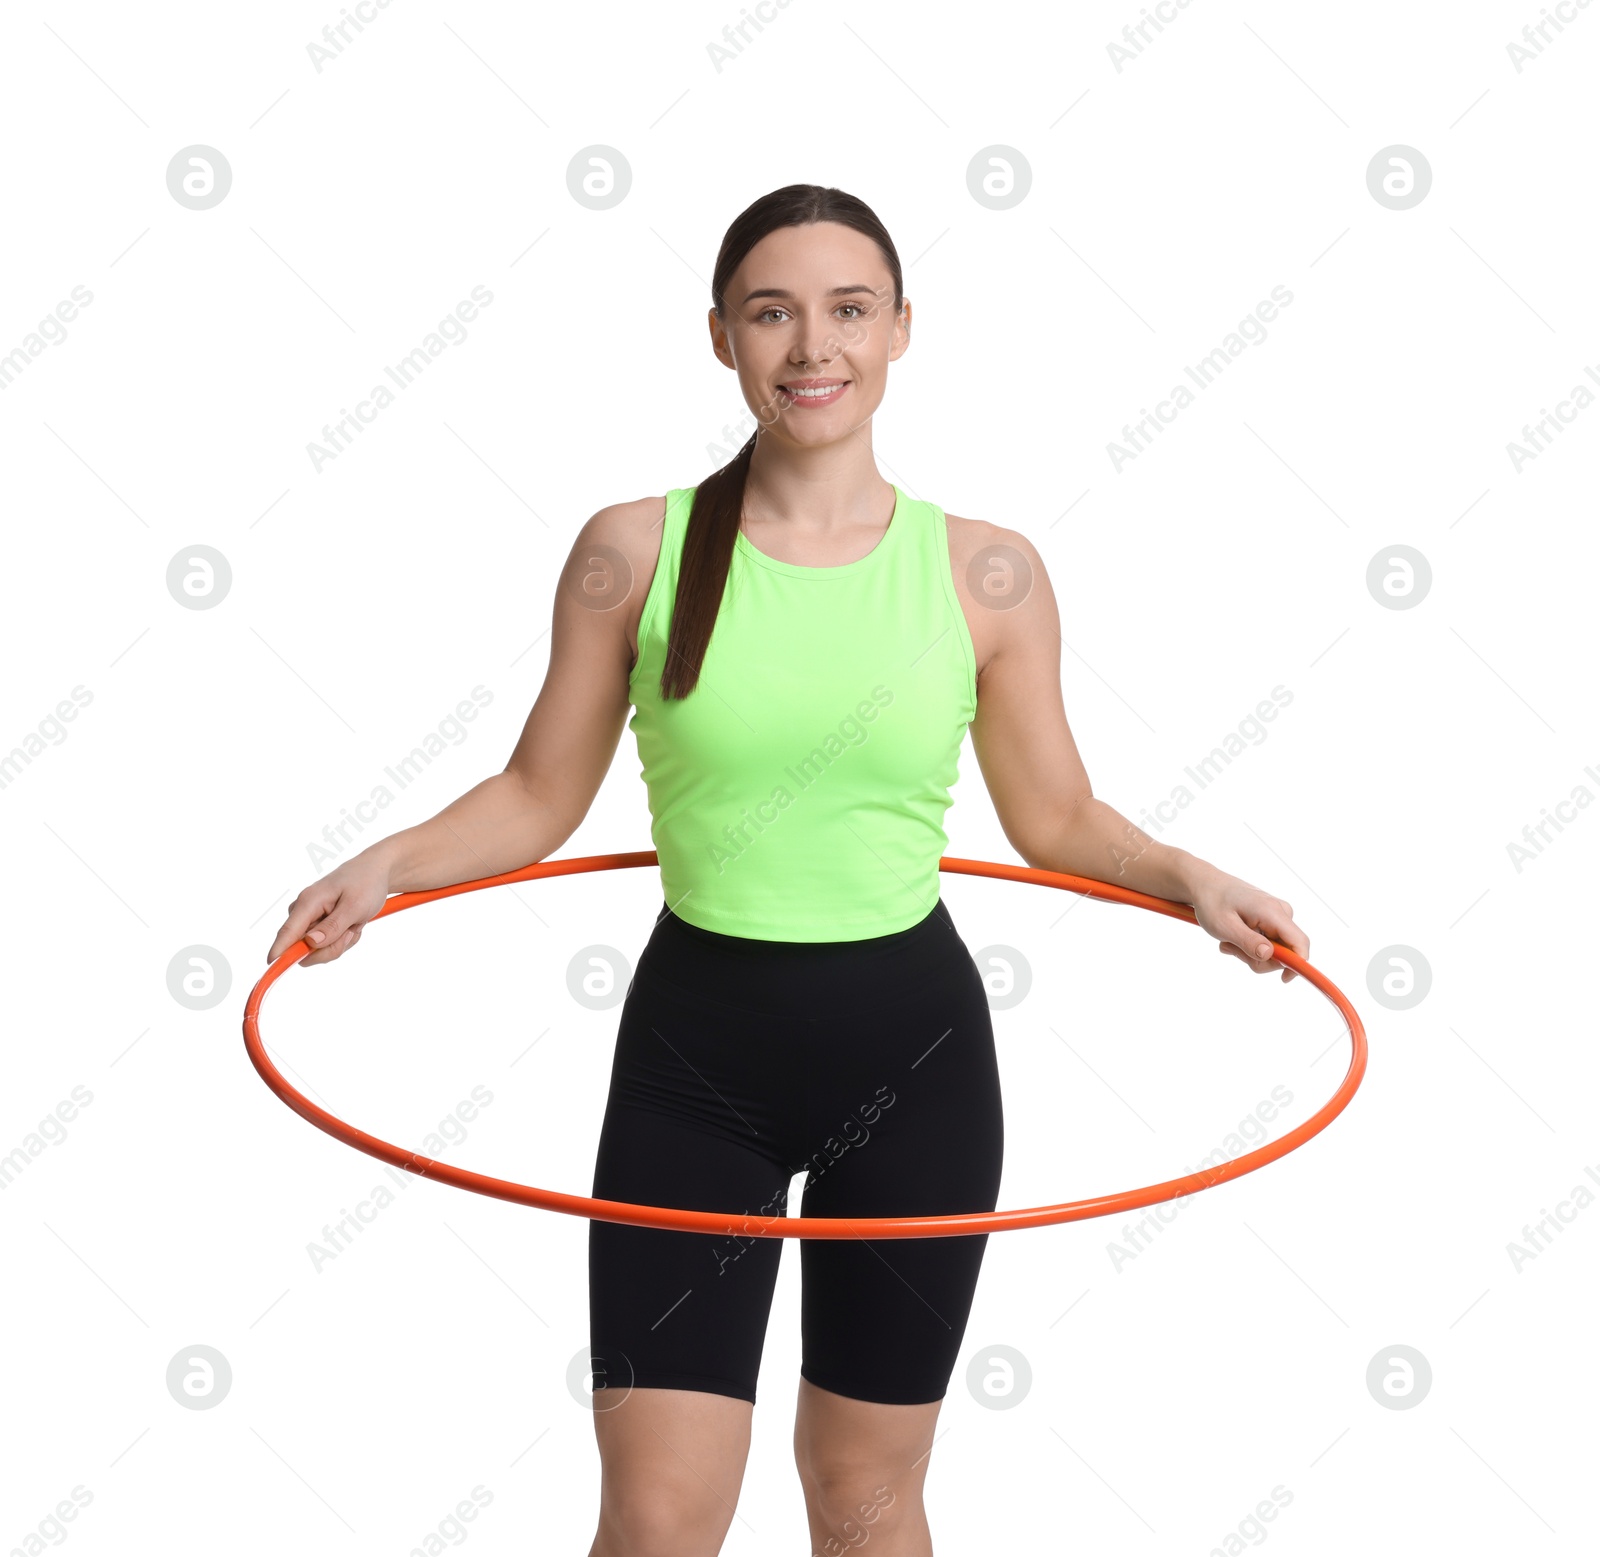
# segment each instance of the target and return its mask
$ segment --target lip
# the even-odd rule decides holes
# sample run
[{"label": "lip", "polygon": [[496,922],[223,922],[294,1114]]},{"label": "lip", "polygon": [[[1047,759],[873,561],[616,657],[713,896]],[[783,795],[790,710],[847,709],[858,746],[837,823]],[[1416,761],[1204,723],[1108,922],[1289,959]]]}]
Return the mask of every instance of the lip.
[{"label": "lip", "polygon": [[[829,406],[837,402],[850,385],[850,381],[826,378],[803,378],[778,385],[777,390],[781,403],[788,407],[812,409]],[[820,396],[798,396],[790,391],[797,389],[817,389],[836,385],[832,393]]]}]

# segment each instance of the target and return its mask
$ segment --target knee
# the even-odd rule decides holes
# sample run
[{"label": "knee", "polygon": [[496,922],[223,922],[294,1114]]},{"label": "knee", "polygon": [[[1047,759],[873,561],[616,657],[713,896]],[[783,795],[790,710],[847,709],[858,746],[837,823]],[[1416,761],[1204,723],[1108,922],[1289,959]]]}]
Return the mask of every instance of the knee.
[{"label": "knee", "polygon": [[862,1545],[873,1534],[881,1535],[912,1518],[920,1498],[920,1485],[913,1485],[903,1469],[898,1473],[886,1470],[879,1473],[861,1463],[823,1463],[813,1462],[801,1477],[807,1494],[833,1539],[821,1548],[822,1557],[830,1557]]},{"label": "knee", "polygon": [[702,1486],[695,1489],[670,1485],[636,1489],[622,1494],[611,1492],[602,1497],[598,1537],[593,1549],[597,1557],[713,1557],[718,1552],[731,1517],[728,1509]]}]

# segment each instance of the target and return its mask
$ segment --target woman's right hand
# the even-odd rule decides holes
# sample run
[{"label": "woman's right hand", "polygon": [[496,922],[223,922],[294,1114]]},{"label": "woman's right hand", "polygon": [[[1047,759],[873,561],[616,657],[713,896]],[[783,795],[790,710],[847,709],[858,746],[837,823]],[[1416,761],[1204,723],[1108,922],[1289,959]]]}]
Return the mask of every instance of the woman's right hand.
[{"label": "woman's right hand", "polygon": [[296,942],[304,938],[314,949],[299,961],[302,966],[335,960],[358,941],[365,924],[382,908],[389,894],[389,870],[374,850],[367,850],[303,889],[290,906],[290,910],[266,957],[269,964]]}]

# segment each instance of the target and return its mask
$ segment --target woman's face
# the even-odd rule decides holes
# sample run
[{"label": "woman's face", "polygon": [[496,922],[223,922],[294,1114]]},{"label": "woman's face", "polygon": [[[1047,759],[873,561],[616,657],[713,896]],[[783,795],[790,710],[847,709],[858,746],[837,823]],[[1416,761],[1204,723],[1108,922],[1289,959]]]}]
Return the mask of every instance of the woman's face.
[{"label": "woman's face", "polygon": [[815,447],[847,437],[870,419],[885,393],[888,363],[900,357],[909,342],[910,303],[904,300],[899,316],[894,313],[893,283],[880,249],[867,235],[833,221],[779,228],[758,242],[734,274],[725,296],[725,318],[709,313],[713,348],[719,360],[737,371],[742,395],[767,435],[795,445]]}]

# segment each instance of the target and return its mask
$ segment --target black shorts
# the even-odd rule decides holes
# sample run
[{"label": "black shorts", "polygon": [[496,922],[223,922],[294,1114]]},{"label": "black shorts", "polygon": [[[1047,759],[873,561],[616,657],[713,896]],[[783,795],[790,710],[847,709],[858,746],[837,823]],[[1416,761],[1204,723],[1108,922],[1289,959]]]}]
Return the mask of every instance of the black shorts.
[{"label": "black shorts", "polygon": [[[1002,1101],[989,1007],[981,976],[942,901],[910,930],[860,940],[819,943],[762,940],[707,932],[662,908],[623,1005],[591,1193],[598,1198],[677,1208],[784,1217],[791,1177],[807,1173],[798,1215],[817,1217],[934,1215],[992,1211],[997,1205],[1003,1153]],[[753,1401],[779,1260],[789,1239],[657,1229],[593,1220],[588,1241],[593,1388],[661,1387],[705,1391]],[[961,1346],[988,1235],[981,1234],[917,1239],[801,1239],[802,1376],[828,1391],[868,1401],[913,1405],[943,1399]]]}]

